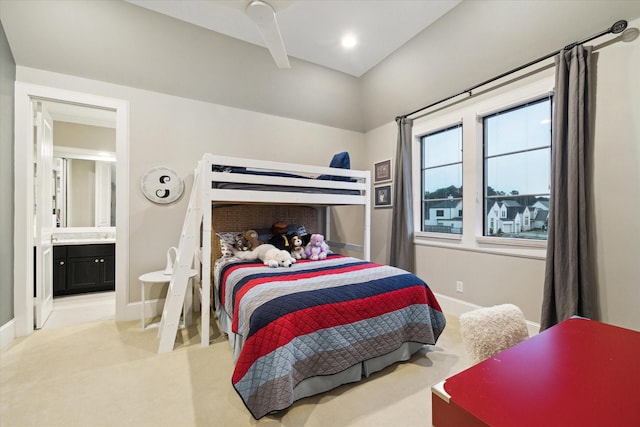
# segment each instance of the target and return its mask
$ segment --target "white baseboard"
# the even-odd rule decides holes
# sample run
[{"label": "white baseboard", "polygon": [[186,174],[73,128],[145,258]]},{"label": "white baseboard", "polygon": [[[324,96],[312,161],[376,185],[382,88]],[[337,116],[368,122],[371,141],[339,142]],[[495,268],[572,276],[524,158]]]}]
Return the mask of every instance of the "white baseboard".
[{"label": "white baseboard", "polygon": [[16,336],[15,333],[15,321],[16,320],[12,319],[0,327],[0,350],[4,350],[6,348],[12,343]]},{"label": "white baseboard", "polygon": [[462,314],[482,307],[462,300],[461,300],[444,295],[435,293],[435,295],[443,311],[444,312],[458,317]]},{"label": "white baseboard", "polygon": [[[115,321],[121,322],[125,321],[140,320],[142,315],[141,308],[141,302],[140,301],[127,304],[125,312],[120,314]],[[162,315],[165,299],[157,299],[153,300],[145,300],[145,317],[148,318]]]},{"label": "white baseboard", "polygon": [[[444,295],[435,293],[435,295],[443,311],[444,312],[458,317],[462,314],[476,309],[481,308],[481,306]],[[527,327],[530,337],[539,334],[540,325],[541,324],[526,320]]]}]

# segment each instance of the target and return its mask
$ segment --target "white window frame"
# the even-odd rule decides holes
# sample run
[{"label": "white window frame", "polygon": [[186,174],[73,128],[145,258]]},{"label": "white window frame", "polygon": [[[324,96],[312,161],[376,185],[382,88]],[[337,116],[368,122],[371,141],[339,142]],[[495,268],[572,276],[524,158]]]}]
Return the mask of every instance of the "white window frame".
[{"label": "white window frame", "polygon": [[511,84],[502,86],[478,96],[414,119],[412,156],[413,183],[414,217],[414,230],[420,230],[421,206],[421,164],[421,138],[425,135],[462,123],[463,135],[463,213],[463,235],[415,231],[414,236],[414,244],[537,259],[545,259],[547,240],[538,240],[484,236],[484,156],[482,144],[483,133],[482,118],[494,112],[504,110],[542,97],[553,92],[554,78],[553,69],[548,69]]}]

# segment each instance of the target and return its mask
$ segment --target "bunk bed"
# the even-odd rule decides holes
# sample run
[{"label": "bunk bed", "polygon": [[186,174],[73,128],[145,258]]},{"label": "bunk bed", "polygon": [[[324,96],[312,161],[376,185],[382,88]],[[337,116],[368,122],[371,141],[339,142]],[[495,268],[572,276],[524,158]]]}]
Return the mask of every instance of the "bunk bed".
[{"label": "bunk bed", "polygon": [[[194,181],[199,205],[203,212],[201,234],[201,322],[202,345],[209,345],[211,301],[222,332],[228,335],[235,362],[232,384],[255,419],[288,408],[298,399],[320,393],[350,382],[355,382],[398,361],[406,360],[426,344],[434,344],[445,326],[444,316],[432,292],[420,278],[400,269],[370,262],[370,172],[245,159],[206,154],[199,163]],[[303,222],[308,232],[324,234],[332,250],[360,251],[360,258],[333,253],[322,261],[301,260],[289,268],[269,268],[260,263],[222,255],[220,248],[226,244],[218,237],[225,232],[259,228],[277,219],[292,223]],[[362,214],[362,245],[332,241],[330,208],[337,206],[360,206]]]}]

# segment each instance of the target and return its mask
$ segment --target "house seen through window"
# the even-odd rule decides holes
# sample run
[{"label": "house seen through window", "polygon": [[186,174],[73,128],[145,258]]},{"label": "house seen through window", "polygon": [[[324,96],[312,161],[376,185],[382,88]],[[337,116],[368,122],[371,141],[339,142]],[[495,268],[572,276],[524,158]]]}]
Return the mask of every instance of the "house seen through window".
[{"label": "house seen through window", "polygon": [[457,125],[422,136],[421,141],[422,216],[421,225],[422,231],[444,233],[462,234],[462,202],[463,198],[462,189],[462,123]]},{"label": "house seen through window", "polygon": [[483,117],[484,175],[484,197],[485,205],[484,236],[547,240],[547,234],[549,211],[551,153],[551,97],[531,102]]}]

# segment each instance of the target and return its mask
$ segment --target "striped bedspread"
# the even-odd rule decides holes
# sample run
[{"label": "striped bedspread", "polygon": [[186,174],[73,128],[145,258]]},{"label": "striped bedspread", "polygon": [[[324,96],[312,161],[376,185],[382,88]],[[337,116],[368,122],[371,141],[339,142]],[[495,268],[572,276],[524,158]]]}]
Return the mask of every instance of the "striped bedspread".
[{"label": "striped bedspread", "polygon": [[293,389],[302,380],[316,376],[336,374],[363,361],[390,353],[406,342],[434,344],[445,326],[445,318],[432,292],[420,278],[403,270],[339,255],[332,255],[322,261],[301,260],[289,268],[268,268],[258,262],[237,261],[228,263],[219,270],[218,298],[232,321],[232,331],[242,336],[244,343],[233,373],[232,384],[256,420],[272,412],[288,408],[294,402]]}]

